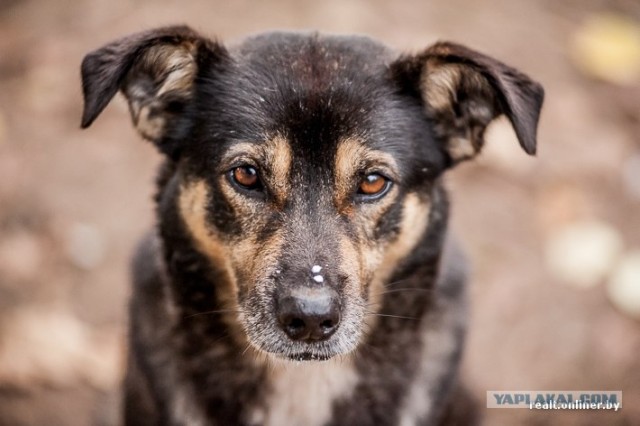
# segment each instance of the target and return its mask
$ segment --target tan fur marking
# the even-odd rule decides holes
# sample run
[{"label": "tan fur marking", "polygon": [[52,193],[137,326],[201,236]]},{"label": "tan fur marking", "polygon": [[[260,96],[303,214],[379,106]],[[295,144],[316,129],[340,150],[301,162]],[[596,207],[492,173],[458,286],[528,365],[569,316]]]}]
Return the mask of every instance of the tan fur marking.
[{"label": "tan fur marking", "polygon": [[370,291],[370,302],[375,306],[379,306],[382,291],[385,284],[390,279],[393,272],[401,260],[409,255],[419,242],[427,228],[429,221],[430,206],[428,202],[422,201],[417,195],[412,193],[407,195],[404,202],[400,231],[394,242],[393,242],[386,248],[382,261],[375,274]]},{"label": "tan fur marking", "polygon": [[472,142],[471,138],[467,137],[457,137],[453,136],[455,137],[450,137],[447,143],[447,149],[452,159],[456,161],[460,161],[466,159],[471,158],[477,154],[477,151]]},{"label": "tan fur marking", "polygon": [[[216,293],[223,308],[231,310],[222,316],[229,328],[231,335],[242,345],[250,344],[246,328],[248,316],[243,310],[238,300],[239,289],[245,290],[258,284],[257,290],[261,292],[263,286],[259,285],[265,277],[271,274],[284,242],[284,238],[281,232],[276,232],[268,240],[258,243],[255,232],[251,231],[251,227],[259,227],[265,225],[250,219],[255,216],[247,215],[247,220],[244,225],[248,230],[243,234],[249,237],[222,240],[206,222],[206,210],[209,189],[203,180],[182,183],[179,199],[180,213],[199,251],[205,255],[212,264],[223,268],[227,275],[223,282],[216,283]],[[258,357],[248,357],[257,363],[261,363]],[[240,196],[229,187],[226,192]],[[260,332],[260,323],[253,328]],[[240,207],[238,214],[242,214]]]},{"label": "tan fur marking", "polygon": [[462,75],[462,71],[458,65],[434,65],[428,64],[421,78],[420,87],[428,104],[433,110],[438,111],[448,110],[452,108],[452,104],[457,101],[456,97],[457,87],[459,86]]},{"label": "tan fur marking", "polygon": [[183,184],[179,199],[179,206],[181,214],[192,236],[202,251],[210,256],[216,261],[222,263],[225,261],[224,250],[218,239],[206,224],[206,209],[208,193],[208,187],[203,179]]},{"label": "tan fur marking", "polygon": [[[244,160],[250,163],[255,162],[259,163],[261,176],[275,197],[277,206],[282,207],[286,201],[289,193],[289,176],[292,159],[291,149],[289,143],[284,137],[278,135],[261,143],[236,143],[227,153],[222,161],[230,166],[230,163]],[[240,198],[237,202],[244,203]],[[226,194],[230,196],[233,194]]]},{"label": "tan fur marking", "polygon": [[[447,142],[447,149],[452,160],[457,162],[472,158],[480,151],[483,142],[482,135],[485,127],[499,113],[494,110],[494,91],[489,82],[481,73],[466,65],[443,63],[435,58],[428,61],[421,76],[420,86],[426,103],[427,114],[436,117],[435,131],[438,136]],[[475,94],[473,98],[464,100],[465,105],[465,118],[457,117],[454,106],[459,103],[458,94],[461,91]],[[466,115],[473,117],[472,121]]]},{"label": "tan fur marking", "polygon": [[141,101],[147,96],[147,92],[140,87],[132,84],[128,84],[124,90],[124,94],[128,101],[130,110],[134,124],[137,128],[138,122],[138,118],[140,114],[140,109],[146,104]]},{"label": "tan fur marking", "polygon": [[232,243],[234,247],[231,253],[231,260],[236,270],[240,272],[244,278],[243,282],[238,284],[246,287],[250,287],[257,283],[260,278],[264,276],[272,265],[276,264],[276,260],[281,253],[281,249],[284,243],[283,232],[275,232],[268,240],[260,242],[253,236],[244,240]]},{"label": "tan fur marking", "polygon": [[156,140],[160,138],[164,132],[165,122],[165,118],[161,115],[151,116],[151,106],[145,106],[140,108],[138,114],[134,117],[134,122],[139,133],[145,138],[151,140]]},{"label": "tan fur marking", "polygon": [[289,186],[288,182],[292,158],[290,146],[287,140],[281,136],[277,136],[267,142],[264,148],[265,158],[269,165],[272,175],[272,188],[278,204],[281,208],[284,204],[289,191]]},{"label": "tan fur marking", "polygon": [[335,192],[334,201],[340,213],[350,215],[353,213],[352,198],[353,192],[356,188],[358,173],[364,171],[368,168],[379,168],[393,179],[397,177],[397,164],[394,158],[389,154],[381,151],[369,149],[361,140],[355,138],[347,138],[340,142],[337,149],[335,164]]},{"label": "tan fur marking", "polygon": [[211,229],[207,226],[206,217],[206,210],[208,194],[208,188],[206,183],[202,180],[183,183],[179,199],[179,207],[180,213],[191,236],[194,240],[198,249],[214,264],[223,265],[225,270],[229,275],[227,280],[231,286],[227,291],[219,291],[218,294],[222,303],[229,307],[237,305],[236,295],[237,291],[236,285],[237,281],[230,264],[230,260],[227,255],[227,252],[223,244]]},{"label": "tan fur marking", "polygon": [[[151,47],[145,53],[143,58],[131,71],[124,86],[123,91],[129,102],[131,112],[135,126],[141,135],[146,139],[155,140],[161,138],[164,131],[167,117],[163,110],[166,106],[163,97],[169,95],[174,98],[180,98],[187,99],[191,94],[193,83],[197,69],[195,58],[195,50],[196,46],[192,43],[185,43],[177,46],[166,44]],[[150,90],[149,81],[158,86]],[[145,80],[145,84],[141,85],[138,80]]]},{"label": "tan fur marking", "polygon": [[195,46],[191,45],[185,45],[180,48],[172,51],[164,58],[164,68],[169,71],[157,93],[158,97],[170,92],[173,94],[178,93],[186,97],[190,95],[197,68],[194,55]]},{"label": "tan fur marking", "polygon": [[239,142],[232,145],[224,155],[222,161],[225,167],[229,167],[231,163],[238,159],[246,159],[261,158],[261,154],[260,145],[255,143],[243,142]]},{"label": "tan fur marking", "polygon": [[352,277],[356,277],[360,284],[366,282],[366,268],[362,261],[362,254],[357,249],[353,242],[346,236],[342,235],[339,240],[339,244],[341,260],[340,264],[342,272],[344,275]]},{"label": "tan fur marking", "polygon": [[353,191],[352,180],[353,175],[359,167],[365,152],[365,146],[357,139],[348,138],[339,143],[336,155],[335,166],[336,180],[335,185],[336,189],[335,193],[335,197],[337,205],[348,204],[343,202],[350,194]]},{"label": "tan fur marking", "polygon": [[[458,102],[457,95],[458,88],[461,83],[462,78],[466,77],[464,72],[459,65],[450,64],[446,65],[432,63],[428,63],[421,78],[421,86],[428,108],[438,114],[442,114],[448,116],[453,116],[453,105]],[[450,134],[440,135],[447,138],[447,149],[451,158],[455,161],[460,161],[475,156],[476,152],[468,131],[466,136],[455,136]],[[449,133],[457,130],[452,128],[447,130]],[[471,72],[467,72],[466,74],[474,74]]]}]

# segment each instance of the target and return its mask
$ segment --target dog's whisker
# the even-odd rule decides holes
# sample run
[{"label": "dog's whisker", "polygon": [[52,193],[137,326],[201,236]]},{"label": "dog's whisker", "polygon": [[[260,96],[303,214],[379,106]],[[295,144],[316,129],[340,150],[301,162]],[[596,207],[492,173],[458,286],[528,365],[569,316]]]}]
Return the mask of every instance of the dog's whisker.
[{"label": "dog's whisker", "polygon": [[231,336],[229,332],[225,332],[224,334],[212,341],[211,342],[210,344],[212,345],[221,341],[227,338],[230,338]]},{"label": "dog's whisker", "polygon": [[242,353],[242,356],[244,356],[250,348],[252,346],[248,343],[247,343],[245,348]]},{"label": "dog's whisker", "polygon": [[384,314],[371,312],[367,312],[369,315],[382,317],[386,317],[404,319],[415,320],[419,320],[419,318],[414,317],[402,316],[398,315]]},{"label": "dog's whisker", "polygon": [[206,315],[220,314],[227,313],[235,313],[239,314],[243,312],[239,310],[227,309],[221,309],[219,310],[215,310],[200,312],[184,316],[184,320],[185,319],[197,316]]},{"label": "dog's whisker", "polygon": [[387,288],[390,287],[403,283],[407,282],[411,280],[411,278],[407,278],[399,280],[384,284],[383,287]]},{"label": "dog's whisker", "polygon": [[376,293],[377,296],[406,291],[413,291],[418,292],[433,293],[433,289],[415,288],[401,288],[397,289],[392,289]]}]

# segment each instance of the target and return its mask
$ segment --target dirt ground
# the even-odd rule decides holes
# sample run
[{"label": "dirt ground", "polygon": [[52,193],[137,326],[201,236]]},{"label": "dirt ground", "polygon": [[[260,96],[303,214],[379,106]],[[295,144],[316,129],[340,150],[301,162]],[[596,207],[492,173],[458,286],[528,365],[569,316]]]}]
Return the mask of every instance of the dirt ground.
[{"label": "dirt ground", "polygon": [[[640,425],[640,320],[608,295],[617,266],[640,248],[640,83],[609,82],[591,76],[574,62],[575,37],[592,17],[608,12],[640,22],[639,1],[556,0],[320,1],[260,1],[4,0],[0,2],[0,425],[117,425],[124,350],[129,259],[136,241],[153,222],[151,197],[158,154],[133,132],[124,100],[116,99],[89,130],[80,132],[81,94],[78,68],[84,54],[119,36],[150,27],[185,22],[207,34],[231,41],[268,29],[315,29],[327,32],[368,34],[402,50],[416,51],[439,39],[455,40],[491,54],[537,78],[547,91],[539,132],[539,155],[530,159],[519,149],[511,128],[503,120],[491,126],[485,151],[478,161],[458,167],[448,175],[453,202],[452,225],[473,262],[471,327],[461,375],[482,402],[487,390],[622,390],[624,409],[619,412],[555,412],[485,409],[486,425]],[[596,261],[565,265],[577,245],[597,251]],[[557,243],[568,229],[577,229],[577,243]]]}]

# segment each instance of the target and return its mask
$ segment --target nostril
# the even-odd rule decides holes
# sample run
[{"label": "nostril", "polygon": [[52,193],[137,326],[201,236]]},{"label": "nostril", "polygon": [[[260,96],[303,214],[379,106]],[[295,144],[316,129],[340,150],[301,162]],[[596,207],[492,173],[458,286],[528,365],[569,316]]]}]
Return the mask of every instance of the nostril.
[{"label": "nostril", "polygon": [[321,315],[314,315],[309,318],[308,325],[308,340],[313,340],[315,341],[328,339],[335,331],[339,323],[339,315],[337,315],[337,311],[327,312]]},{"label": "nostril", "polygon": [[332,320],[328,319],[327,319],[320,324],[320,326],[323,330],[323,331],[327,332],[334,328],[334,323]]},{"label": "nostril", "polygon": [[304,330],[306,326],[305,322],[302,319],[298,318],[292,318],[286,326],[291,335],[296,335],[301,334]]}]

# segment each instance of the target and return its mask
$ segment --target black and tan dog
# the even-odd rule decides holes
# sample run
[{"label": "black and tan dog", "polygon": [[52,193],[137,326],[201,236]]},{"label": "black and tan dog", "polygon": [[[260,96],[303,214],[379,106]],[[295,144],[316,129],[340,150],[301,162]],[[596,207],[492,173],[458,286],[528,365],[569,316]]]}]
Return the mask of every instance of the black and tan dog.
[{"label": "black and tan dog", "polygon": [[401,56],[369,38],[280,33],[255,36],[229,49],[185,27],[169,27],[132,35],[88,54],[82,65],[85,106],[82,127],[88,127],[120,89],[128,100],[134,125],[167,157],[158,180],[157,229],[142,243],[134,263],[135,287],[131,305],[130,356],[126,385],[125,416],[127,425],[431,425],[450,419],[444,408],[452,393],[465,332],[464,262],[446,237],[448,204],[441,177],[444,171],[481,151],[485,127],[502,113],[509,118],[526,153],[535,153],[537,124],[544,90],[523,74],[491,58],[452,43],[438,43],[413,56]]}]

